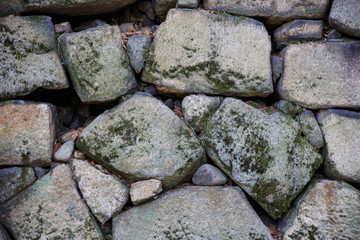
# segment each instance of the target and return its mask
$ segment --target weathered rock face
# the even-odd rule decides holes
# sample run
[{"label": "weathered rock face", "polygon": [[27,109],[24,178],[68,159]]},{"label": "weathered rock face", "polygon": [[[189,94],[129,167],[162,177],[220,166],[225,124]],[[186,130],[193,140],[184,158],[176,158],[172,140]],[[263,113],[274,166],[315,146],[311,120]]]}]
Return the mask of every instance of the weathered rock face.
[{"label": "weathered rock face", "polygon": [[24,168],[16,167],[11,167],[13,168],[8,168],[0,169],[0,204],[5,202],[9,199],[14,196],[33,183],[36,179],[35,174],[33,169],[29,167],[22,167]]},{"label": "weathered rock face", "polygon": [[178,0],[152,0],[155,12],[156,12],[158,22],[162,22],[165,21],[166,16],[169,9],[174,8],[175,8],[177,1]]},{"label": "weathered rock face", "polygon": [[360,231],[359,227],[360,221],[360,191],[344,182],[325,180],[316,180],[311,183],[309,187],[300,199],[296,202],[295,207],[286,217],[282,225],[282,230],[284,233],[284,240],[295,239],[358,239],[360,235]]},{"label": "weathered rock face", "polygon": [[274,34],[274,38],[276,45],[276,49],[280,49],[290,44],[296,43],[301,41],[310,40],[318,40],[322,38],[323,24],[323,20],[296,20],[283,24],[282,26],[275,30]]},{"label": "weathered rock face", "polygon": [[220,168],[252,197],[274,218],[279,218],[283,212],[287,210],[291,202],[300,192],[310,179],[312,175],[322,162],[321,157],[306,140],[301,137],[301,130],[297,122],[279,112],[269,113],[254,108],[238,99],[226,98],[214,114],[202,133],[202,140],[209,156],[214,162]]},{"label": "weathered rock face", "polygon": [[327,150],[327,156],[324,162],[324,170],[327,176],[336,179],[355,182],[360,182],[360,113],[343,110],[328,110],[326,111],[322,111],[316,115],[317,117],[323,132]]},{"label": "weathered rock face", "polygon": [[185,10],[171,9],[169,13],[166,22],[159,27],[150,50],[149,58],[144,67],[142,78],[145,81],[156,85],[158,91],[164,94],[172,94],[183,95],[193,93],[247,96],[259,96],[264,97],[273,92],[271,76],[270,53],[271,47],[270,38],[263,24],[253,19],[214,14],[199,10]]},{"label": "weathered rock face", "polygon": [[315,116],[310,110],[307,110],[299,116],[299,121],[301,128],[302,132],[307,139],[314,147],[318,149],[324,146],[324,141],[322,133]]},{"label": "weathered rock face", "polygon": [[71,165],[74,177],[78,184],[80,190],[87,204],[97,219],[103,224],[114,216],[118,212],[119,212],[129,199],[129,190],[125,184],[119,179],[111,175],[106,175],[85,161],[79,160],[72,160]]},{"label": "weathered rock face", "polygon": [[53,112],[54,107],[50,104],[33,103],[20,101],[10,101],[0,103],[0,165],[10,166],[14,165],[41,166],[49,166],[51,163],[53,147],[53,143],[55,139],[55,128]]},{"label": "weathered rock face", "polygon": [[251,207],[242,191],[237,187],[185,187],[178,190],[172,191],[162,196],[156,200],[131,209],[121,214],[113,220],[113,239],[131,239],[135,240],[156,238],[157,239],[238,239],[241,235],[241,239],[273,239],[268,231]]},{"label": "weathered rock face", "polygon": [[279,93],[282,98],[308,108],[314,109],[319,108],[344,107],[360,109],[360,42],[356,41],[355,42],[333,43],[311,43],[291,45],[284,49],[283,56],[283,61],[284,71],[277,88]]},{"label": "weathered rock face", "polygon": [[223,11],[239,15],[253,17],[263,17],[273,24],[278,24],[298,18],[309,19],[318,19],[324,16],[329,2],[328,0],[244,0],[240,1],[234,0],[204,0],[204,7],[208,10]]},{"label": "weathered rock face", "polygon": [[0,206],[0,217],[3,223],[12,233],[15,239],[101,239],[101,235],[90,215],[89,211],[86,206],[82,201],[76,189],[75,183],[72,178],[70,167],[61,163],[48,174],[39,180],[32,186],[10,200],[5,204]]},{"label": "weathered rock face", "polygon": [[206,186],[212,186],[223,185],[227,183],[228,179],[224,173],[219,169],[209,164],[204,164],[197,170],[192,179],[192,182],[197,185]]},{"label": "weathered rock face", "polygon": [[140,93],[135,95],[123,103],[99,116],[87,127],[83,130],[76,143],[78,148],[105,166],[112,169],[118,173],[128,181],[135,181],[147,179],[156,179],[161,180],[165,188],[173,187],[182,182],[189,180],[196,170],[204,161],[205,153],[197,139],[189,134],[189,130],[185,123],[160,101],[147,94]]},{"label": "weathered rock face", "polygon": [[57,161],[63,162],[67,162],[70,160],[74,150],[74,142],[72,141],[68,141],[62,145],[56,152],[54,155],[54,160]]},{"label": "weathered rock face", "polygon": [[55,37],[54,27],[49,16],[30,16],[28,17],[12,17],[0,18],[0,47],[2,50],[0,57],[0,99],[8,99],[20,96],[26,95],[38,88],[55,89],[61,89],[69,87],[65,73],[60,60],[56,52],[57,48]]},{"label": "weathered rock face", "polygon": [[72,0],[68,1],[66,0],[62,1],[56,0],[7,0],[0,3],[0,16],[23,12],[23,11],[30,12],[42,12],[54,14],[71,15],[69,16],[85,15],[100,14],[104,13],[117,11],[122,8],[136,2],[136,0]]},{"label": "weathered rock face", "polygon": [[113,100],[120,96],[125,94],[134,85],[134,78],[126,52],[122,46],[122,41],[120,31],[116,25],[109,27],[99,27],[90,29],[76,33],[64,34],[59,37],[59,41],[65,61],[76,91],[81,100],[86,103],[103,102]]},{"label": "weathered rock face", "polygon": [[139,181],[132,184],[130,190],[130,194],[131,200],[134,205],[137,205],[150,199],[154,197],[163,191],[161,181],[154,179],[149,179],[151,180]]},{"label": "weathered rock face", "polygon": [[334,0],[332,4],[330,13],[329,18],[329,22],[331,26],[335,28],[339,31],[354,37],[360,38],[360,17],[359,19],[360,11],[360,5],[358,0]]},{"label": "weathered rock face", "polygon": [[148,53],[152,39],[153,38],[149,35],[132,35],[128,40],[126,45],[127,47],[127,52],[129,56],[131,66],[132,66],[136,73],[140,73],[144,65],[144,63],[146,59],[146,54]]}]

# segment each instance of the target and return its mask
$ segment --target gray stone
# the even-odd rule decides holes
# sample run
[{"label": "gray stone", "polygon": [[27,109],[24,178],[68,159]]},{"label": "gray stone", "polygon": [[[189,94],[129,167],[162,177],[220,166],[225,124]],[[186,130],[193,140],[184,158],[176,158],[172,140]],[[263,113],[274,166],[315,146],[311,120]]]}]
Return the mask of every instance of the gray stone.
[{"label": "gray stone", "polygon": [[200,0],[178,0],[177,3],[176,7],[183,8],[198,8]]},{"label": "gray stone", "polygon": [[137,30],[134,28],[134,24],[130,23],[124,23],[120,25],[119,28],[122,33],[125,32],[134,32]]},{"label": "gray stone", "polygon": [[53,145],[55,138],[55,129],[54,116],[55,108],[52,104],[35,103],[20,101],[10,101],[0,103],[0,166],[4,165],[7,166],[17,165],[34,166],[50,166],[53,152]]},{"label": "gray stone", "polygon": [[36,178],[35,179],[35,174],[32,168],[28,167],[10,167],[12,168],[8,168],[0,169],[0,204],[5,202],[23,190],[34,182],[35,182]]},{"label": "gray stone", "polygon": [[327,39],[340,39],[342,36],[339,32],[334,29],[332,30],[328,33]]},{"label": "gray stone", "polygon": [[37,178],[39,179],[41,178],[47,174],[49,170],[45,168],[39,167],[34,167],[33,169]]},{"label": "gray stone", "polygon": [[293,119],[297,114],[299,114],[303,112],[303,110],[300,106],[296,105],[296,106],[293,104],[289,102],[284,100],[280,100],[274,104],[277,109],[278,109],[286,115],[290,115]]},{"label": "gray stone", "polygon": [[272,72],[273,85],[275,85],[275,84],[282,74],[283,70],[282,69],[282,61],[281,57],[273,56],[271,56],[271,60]]},{"label": "gray stone", "polygon": [[360,191],[344,182],[325,180],[314,180],[295,204],[294,209],[287,214],[281,225],[281,230],[284,234],[284,240],[297,239],[359,239],[360,235]]},{"label": "gray stone", "polygon": [[284,71],[277,86],[277,90],[281,98],[297,104],[311,109],[340,107],[347,108],[355,108],[360,109],[360,41],[354,42],[346,42],[308,43],[291,45],[284,49],[283,58],[283,63]]},{"label": "gray stone", "polygon": [[287,46],[287,45],[297,43],[301,41],[310,40],[319,40],[322,38],[323,24],[323,20],[295,20],[284,24],[280,27],[274,31],[274,38],[275,44],[277,49],[281,49]]},{"label": "gray stone", "polygon": [[152,1],[150,0],[140,0],[142,1],[137,1],[135,5],[136,8],[145,13],[146,13],[147,17],[152,20],[155,20],[156,18],[155,10],[154,10]]},{"label": "gray stone", "polygon": [[63,134],[60,138],[60,142],[63,143],[70,141],[75,141],[78,136],[81,132],[78,130],[71,130],[73,131],[69,131]]},{"label": "gray stone", "polygon": [[15,239],[102,239],[101,234],[90,214],[88,209],[81,199],[77,191],[75,182],[72,178],[70,167],[64,164],[60,164],[49,173],[27,189],[0,206],[0,218],[5,227],[10,231]]},{"label": "gray stone", "polygon": [[174,103],[172,99],[170,98],[168,99],[163,103],[169,108],[172,109],[174,108]]},{"label": "gray stone", "polygon": [[171,191],[163,195],[154,201],[140,205],[120,214],[119,216],[113,219],[113,239],[130,239],[134,240],[151,239],[241,239],[247,240],[254,239],[272,239],[270,234],[248,202],[243,192],[237,187],[203,187],[191,186]]},{"label": "gray stone", "polygon": [[323,137],[322,132],[319,126],[316,118],[313,112],[309,110],[307,110],[299,116],[299,121],[301,128],[302,132],[307,139],[310,143],[313,146],[318,149],[323,147],[324,145],[324,141]]},{"label": "gray stone", "polygon": [[265,18],[269,24],[278,24],[300,18],[305,19],[321,19],[325,14],[330,0],[244,0],[240,1],[236,0],[204,0],[204,8],[208,10],[223,11],[234,14],[244,16]]},{"label": "gray stone", "polygon": [[61,146],[56,152],[54,155],[54,160],[57,161],[63,162],[67,162],[71,159],[74,149],[74,141],[68,141],[61,145]]},{"label": "gray stone", "polygon": [[326,159],[324,161],[324,173],[331,178],[360,183],[360,128],[360,113],[344,110],[328,110],[326,111],[321,111],[317,114],[317,118],[323,132],[326,145],[327,153]]},{"label": "gray stone", "polygon": [[150,50],[149,57],[143,70],[142,80],[156,85],[158,91],[163,94],[183,96],[187,94],[196,93],[223,95],[233,95],[246,97],[255,96],[265,97],[273,92],[270,58],[271,45],[270,38],[264,26],[261,22],[252,19],[235,17],[228,15],[214,14],[201,10],[173,9],[169,11],[166,22],[159,26]]},{"label": "gray stone", "polygon": [[143,67],[146,60],[146,54],[148,53],[152,39],[153,38],[149,35],[133,35],[128,39],[127,44],[127,51],[130,61],[131,66],[132,66],[136,73],[140,73]]},{"label": "gray stone", "polygon": [[329,24],[336,29],[341,32],[360,39],[360,4],[358,0],[334,0],[332,4],[330,13],[329,18]]},{"label": "gray stone", "polygon": [[5,16],[13,14],[17,14],[24,11],[25,9],[22,0],[7,0],[5,1],[0,1],[0,16]]},{"label": "gray stone", "polygon": [[182,109],[184,116],[185,121],[197,132],[202,131],[208,120],[211,115],[213,114],[220,104],[220,99],[217,97],[211,97],[204,95],[191,95],[184,98],[182,102]]},{"label": "gray stone", "polygon": [[94,159],[104,166],[113,170],[130,182],[148,179],[157,179],[162,181],[164,188],[170,188],[189,180],[199,166],[205,162],[205,153],[195,136],[189,135],[189,129],[181,119],[177,117],[174,113],[159,100],[147,94],[139,93],[130,98],[130,99],[97,117],[90,125],[83,130],[76,142],[77,147],[87,155]]},{"label": "gray stone", "polygon": [[157,17],[157,22],[161,23],[161,22],[165,21],[165,19],[169,10],[176,7],[177,0],[152,0],[153,2],[154,9],[156,13]]},{"label": "gray stone", "polygon": [[272,113],[266,109],[257,109],[239,100],[231,98],[226,98],[214,114],[202,134],[201,139],[209,156],[218,167],[253,198],[275,219],[280,217],[288,208],[291,202],[301,191],[310,180],[312,175],[322,162],[321,156],[314,149],[301,135],[300,125],[294,120],[276,111]]},{"label": "gray stone", "polygon": [[114,100],[120,96],[126,94],[133,86],[134,82],[134,78],[126,52],[122,46],[122,40],[119,28],[115,25],[110,27],[103,27],[91,28],[87,30],[76,33],[64,34],[59,37],[59,43],[61,47],[63,56],[65,61],[76,91],[82,102],[87,103],[94,103]]},{"label": "gray stone", "polygon": [[38,88],[55,89],[61,89],[69,87],[65,73],[58,55],[56,52],[57,48],[55,37],[54,27],[50,17],[44,16],[34,16],[20,17],[10,16],[12,17],[0,18],[0,49],[2,49],[0,57],[0,99],[8,99],[29,94]]},{"label": "gray stone", "polygon": [[144,88],[144,92],[149,94],[153,96],[156,96],[158,94],[156,89],[154,88],[156,87],[151,86],[147,86],[145,87]]},{"label": "gray stone", "polygon": [[228,179],[224,173],[219,169],[209,164],[205,164],[199,168],[194,175],[192,179],[192,182],[197,185],[208,186],[225,185],[228,181]]},{"label": "gray stone", "polygon": [[131,200],[134,205],[137,205],[150,199],[161,193],[163,190],[161,181],[154,179],[149,179],[151,180],[139,181],[132,184],[130,190],[130,194]]},{"label": "gray stone", "polygon": [[85,161],[75,159],[71,161],[71,165],[74,177],[77,182],[82,195],[91,211],[99,221],[103,224],[117,214],[127,202],[129,198],[129,190],[125,184],[120,179],[102,172]]}]

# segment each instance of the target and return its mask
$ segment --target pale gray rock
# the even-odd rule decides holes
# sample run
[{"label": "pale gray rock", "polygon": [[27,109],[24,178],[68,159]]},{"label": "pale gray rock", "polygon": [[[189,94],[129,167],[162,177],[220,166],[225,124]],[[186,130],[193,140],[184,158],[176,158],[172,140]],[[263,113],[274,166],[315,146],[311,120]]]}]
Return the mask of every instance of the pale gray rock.
[{"label": "pale gray rock", "polygon": [[0,103],[0,166],[4,165],[7,166],[19,165],[32,166],[50,166],[53,153],[53,145],[55,138],[55,121],[54,116],[55,108],[52,104],[26,102],[22,101],[9,101]]},{"label": "pale gray rock", "polygon": [[41,178],[47,174],[49,170],[45,168],[39,167],[34,167],[33,169],[35,173],[35,174],[38,179]]},{"label": "pale gray rock", "polygon": [[360,4],[358,0],[334,0],[332,4],[330,13],[329,18],[329,24],[336,29],[341,32],[360,39]]},{"label": "pale gray rock", "polygon": [[281,98],[310,109],[339,107],[360,109],[360,41],[348,42],[307,43],[287,46],[284,50],[283,57],[283,63],[284,71],[277,86],[277,90]]},{"label": "pale gray rock", "polygon": [[67,132],[63,134],[60,138],[60,142],[63,143],[70,141],[75,141],[78,136],[81,132],[78,130],[73,130],[68,132]]},{"label": "pale gray rock", "polygon": [[236,0],[204,0],[204,9],[230,13],[243,16],[265,18],[269,24],[278,24],[300,18],[305,19],[321,19],[325,14],[330,0],[244,0],[240,1]]},{"label": "pale gray rock", "polygon": [[182,102],[182,113],[183,111],[185,121],[192,127],[193,127],[196,133],[202,131],[207,122],[209,118],[214,112],[220,104],[220,99],[217,97],[211,97],[204,95],[191,95],[185,97]]},{"label": "pale gray rock", "polygon": [[192,182],[197,185],[208,186],[212,186],[223,185],[227,183],[228,179],[224,173],[219,169],[209,164],[204,164],[197,170],[192,179]]},{"label": "pale gray rock", "polygon": [[76,142],[77,147],[86,154],[104,166],[113,170],[130,182],[148,179],[157,179],[162,181],[164,188],[170,188],[189,180],[195,172],[205,161],[205,153],[195,136],[189,135],[189,129],[184,122],[159,100],[145,93],[140,93],[135,95],[128,100],[99,116],[88,126],[83,130]]},{"label": "pale gray rock", "polygon": [[161,22],[165,21],[165,19],[169,10],[176,7],[177,0],[152,0],[153,2],[154,9],[157,16],[157,22],[161,23]]},{"label": "pale gray rock", "polygon": [[296,121],[277,111],[271,112],[266,109],[257,109],[237,99],[226,98],[212,116],[207,127],[202,133],[201,138],[208,155],[219,168],[254,199],[275,219],[288,209],[292,200],[296,197],[310,180],[314,172],[322,163],[321,155],[301,136],[301,130],[299,125]]},{"label": "pale gray rock", "polygon": [[54,155],[54,160],[57,161],[63,162],[67,162],[71,159],[74,149],[74,141],[68,141],[61,145],[61,146],[56,152]]},{"label": "pale gray rock", "polygon": [[63,56],[72,80],[76,91],[82,102],[87,103],[92,103],[109,101],[114,100],[120,96],[126,94],[134,85],[134,77],[126,52],[122,46],[122,40],[119,28],[116,26],[104,27],[91,28],[87,30],[76,33],[64,34],[59,37],[59,43],[61,47]]},{"label": "pale gray rock", "polygon": [[143,70],[142,80],[156,85],[158,91],[163,94],[182,95],[194,93],[245,96],[257,96],[264,97],[273,92],[270,58],[271,45],[270,38],[262,22],[247,18],[238,18],[228,15],[214,14],[201,10],[173,9],[169,11],[166,22],[160,25],[151,46],[148,59]]},{"label": "pale gray rock", "polygon": [[278,80],[282,74],[283,70],[282,69],[282,61],[281,57],[273,56],[271,56],[272,74],[273,82],[274,86],[275,84]]},{"label": "pale gray rock", "polygon": [[287,214],[280,226],[282,232],[285,240],[296,239],[359,239],[360,235],[360,191],[344,182],[325,180],[313,180],[307,189],[295,203],[295,207]]},{"label": "pale gray rock", "polygon": [[287,46],[287,45],[309,40],[319,40],[322,38],[323,24],[323,20],[295,20],[284,24],[280,27],[274,31],[274,38],[275,44],[277,49],[281,49]]},{"label": "pale gray rock", "polygon": [[200,0],[178,0],[176,6],[176,7],[181,8],[198,8]]},{"label": "pale gray rock", "polygon": [[318,149],[324,146],[324,141],[321,129],[320,128],[316,118],[313,112],[309,110],[308,110],[299,115],[299,121],[301,128],[302,132],[307,139],[310,143],[313,146]]},{"label": "pale gray rock", "polygon": [[331,110],[321,111],[317,114],[317,118],[323,132],[327,151],[327,155],[324,161],[324,170],[326,175],[332,178],[347,181],[360,183],[360,113],[344,110]]},{"label": "pale gray rock", "polygon": [[91,216],[88,209],[81,199],[77,191],[75,182],[72,178],[70,167],[64,164],[60,164],[30,187],[0,206],[0,218],[5,227],[10,231],[15,239],[72,239],[76,240],[85,239],[102,239],[101,233]]},{"label": "pale gray rock", "polygon": [[336,39],[340,39],[342,36],[339,32],[334,29],[330,31],[327,37],[327,39],[335,40]]},{"label": "pale gray rock", "polygon": [[18,17],[12,16],[10,17],[0,18],[0,49],[2,49],[0,57],[0,99],[10,99],[19,96],[27,95],[38,88],[55,89],[63,89],[69,87],[66,76],[57,52],[57,43],[56,45],[54,26],[49,16],[34,16]]},{"label": "pale gray rock", "polygon": [[152,39],[153,38],[149,35],[132,35],[128,40],[126,45],[127,47],[127,51],[130,61],[131,66],[132,66],[136,73],[140,73],[143,67],[146,60],[146,54],[148,53]]},{"label": "pale gray rock", "polygon": [[8,168],[0,169],[0,204],[5,202],[9,199],[17,194],[33,183],[36,179],[35,174],[32,168],[28,167],[10,167],[12,168]]},{"label": "pale gray rock", "polygon": [[131,200],[134,205],[138,205],[141,203],[153,198],[159,194],[163,191],[161,181],[154,179],[149,179],[151,180],[139,181],[132,184],[130,190],[130,194]]},{"label": "pale gray rock", "polygon": [[103,224],[117,214],[127,202],[129,198],[129,190],[125,184],[119,179],[111,175],[102,172],[85,161],[75,159],[71,161],[71,165],[74,177],[77,182],[82,195],[91,211],[99,221]]},{"label": "pale gray rock", "polygon": [[203,187],[191,186],[171,191],[163,195],[154,201],[140,205],[122,213],[117,217],[113,219],[113,239],[130,239],[134,240],[151,239],[240,239],[272,239],[270,234],[248,202],[243,192],[237,187]]}]

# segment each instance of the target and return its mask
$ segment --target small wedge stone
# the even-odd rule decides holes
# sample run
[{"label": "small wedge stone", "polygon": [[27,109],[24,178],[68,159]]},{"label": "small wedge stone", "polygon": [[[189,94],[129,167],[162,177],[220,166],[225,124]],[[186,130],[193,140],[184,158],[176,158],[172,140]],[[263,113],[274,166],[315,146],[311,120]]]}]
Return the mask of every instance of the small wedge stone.
[{"label": "small wedge stone", "polygon": [[132,184],[130,190],[130,194],[131,200],[135,206],[150,199],[154,197],[163,191],[161,181],[154,179],[150,179],[152,180],[139,181]]}]

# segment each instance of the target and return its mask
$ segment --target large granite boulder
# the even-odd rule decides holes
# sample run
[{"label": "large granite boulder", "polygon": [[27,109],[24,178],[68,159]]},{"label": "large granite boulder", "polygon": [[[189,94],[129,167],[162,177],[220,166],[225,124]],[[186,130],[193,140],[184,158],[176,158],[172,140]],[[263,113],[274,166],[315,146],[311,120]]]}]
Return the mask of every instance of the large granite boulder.
[{"label": "large granite boulder", "polygon": [[242,1],[234,0],[204,0],[204,7],[208,10],[223,11],[234,14],[244,16],[265,18],[270,24],[278,24],[295,19],[321,19],[325,14],[330,0],[240,0]]},{"label": "large granite boulder", "polygon": [[131,182],[148,179],[156,179],[162,181],[164,188],[169,188],[190,180],[195,171],[204,163],[205,153],[195,136],[189,133],[189,129],[184,122],[159,100],[147,94],[141,93],[135,95],[128,100],[99,116],[88,126],[84,129],[78,138],[76,144],[79,149],[98,162],[119,174],[127,180]]},{"label": "large granite boulder", "polygon": [[90,28],[90,29],[75,33],[64,34],[59,37],[59,43],[62,50],[62,54],[74,85],[75,90],[80,98],[82,102],[89,103],[109,101],[114,100],[120,96],[126,94],[129,89],[134,85],[134,77],[126,52],[123,48],[121,35],[118,26],[106,26],[104,27]]},{"label": "large granite boulder", "polygon": [[302,106],[313,109],[338,107],[360,109],[360,40],[355,42],[331,43],[307,43],[295,45],[290,45],[283,50],[283,65],[284,67],[283,74],[279,81],[277,88],[278,92],[282,98]]},{"label": "large granite boulder", "polygon": [[0,103],[0,166],[24,165],[29,166],[50,166],[53,152],[53,145],[55,138],[55,131],[54,106],[50,104],[25,102],[21,101],[9,101]]},{"label": "large granite boulder", "polygon": [[301,130],[299,124],[291,118],[277,111],[271,113],[270,109],[257,109],[239,100],[231,98],[226,98],[211,118],[201,135],[203,144],[209,156],[217,166],[223,170],[234,182],[240,186],[253,198],[275,219],[280,217],[288,208],[291,202],[301,191],[310,180],[312,175],[322,162],[321,156],[314,149],[301,135]]},{"label": "large granite boulder", "polygon": [[121,214],[117,217],[113,219],[113,239],[130,239],[134,240],[151,239],[250,239],[272,239],[270,234],[248,202],[243,192],[237,187],[185,187],[163,195],[157,200],[135,207]]},{"label": "large granite boulder", "polygon": [[0,205],[0,218],[2,222],[11,232],[15,239],[102,239],[101,234],[90,214],[89,210],[82,201],[77,191],[75,182],[72,178],[70,167],[61,163],[49,173],[23,192],[11,199],[3,205]]},{"label": "large granite boulder", "polygon": [[73,171],[73,175],[84,198],[91,211],[99,221],[103,224],[117,214],[127,202],[129,198],[129,190],[125,184],[119,179],[111,175],[105,174],[98,169],[92,166],[88,162],[81,160],[74,160],[71,161],[71,166]]},{"label": "large granite boulder", "polygon": [[350,111],[330,109],[332,110],[321,111],[317,114],[317,118],[320,124],[325,140],[327,152],[327,155],[324,161],[324,170],[326,175],[331,178],[360,183],[360,113]]},{"label": "large granite boulder", "polygon": [[143,81],[156,85],[158,91],[165,94],[183,95],[193,93],[246,96],[257,96],[264,97],[273,92],[270,58],[271,44],[270,37],[267,32],[264,25],[260,22],[249,18],[235,17],[228,15],[214,14],[201,10],[187,10],[171,9],[168,14],[166,22],[159,26],[150,50],[149,57],[144,67],[142,77]]},{"label": "large granite boulder", "polygon": [[50,17],[44,16],[33,16],[19,17],[11,16],[13,17],[0,18],[0,47],[1,51],[0,60],[0,99],[8,99],[26,95],[38,88],[55,89],[63,89],[69,86],[63,67],[57,53],[57,44],[56,44],[54,27]]},{"label": "large granite boulder", "polygon": [[313,180],[310,185],[298,200],[295,202],[294,207],[285,217],[280,225],[280,229],[284,234],[284,240],[309,239],[359,239],[360,235],[360,192],[359,190],[344,182],[325,180]]},{"label": "large granite boulder", "polygon": [[335,28],[341,32],[360,39],[360,4],[358,0],[334,0],[332,4],[330,13],[329,18],[329,22],[331,26]]}]

